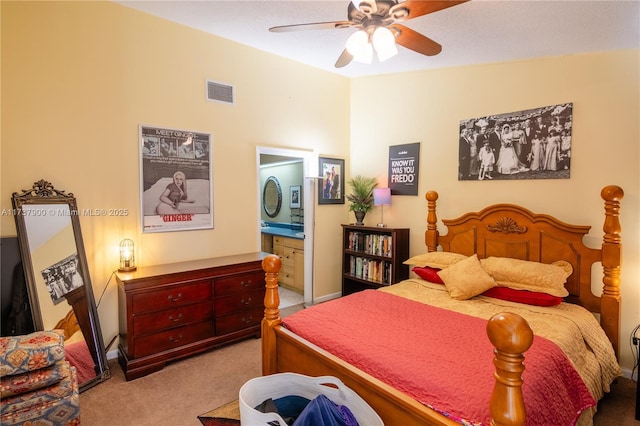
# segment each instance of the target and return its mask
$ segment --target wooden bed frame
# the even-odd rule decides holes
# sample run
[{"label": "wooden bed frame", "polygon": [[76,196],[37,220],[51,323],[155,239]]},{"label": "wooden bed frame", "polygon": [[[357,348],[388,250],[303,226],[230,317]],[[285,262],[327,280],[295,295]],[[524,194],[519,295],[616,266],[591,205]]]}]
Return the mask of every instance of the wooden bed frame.
[{"label": "wooden bed frame", "polygon": [[[570,294],[566,299],[600,315],[600,321],[617,354],[619,345],[621,248],[619,212],[623,191],[619,186],[607,186],[601,192],[605,210],[603,246],[598,249],[586,247],[582,240],[591,227],[570,225],[544,214],[535,214],[520,206],[509,204],[496,204],[477,212],[468,213],[456,219],[442,221],[448,228],[447,235],[440,235],[437,229],[436,201],[439,195],[434,191],[427,192],[427,227],[425,241],[428,251],[435,251],[439,245],[443,250],[469,255],[477,253],[479,258],[499,256],[549,263],[561,259],[571,262],[574,271],[565,285]],[[265,316],[262,322],[262,367],[264,375],[282,372],[295,372],[312,376],[329,375],[338,377],[370,404],[386,424],[454,425],[458,424],[397,390],[303,339],[281,326],[278,289],[278,272],[282,263],[276,255],[269,255],[262,262],[266,275]],[[494,348],[495,385],[491,401],[492,425],[520,425],[525,423],[524,403],[521,390],[524,352],[530,347],[533,338],[531,330],[525,320],[515,314],[503,313],[495,316],[488,322],[487,331]],[[603,269],[603,291],[600,297],[591,292],[591,268],[595,262],[601,262]]]}]

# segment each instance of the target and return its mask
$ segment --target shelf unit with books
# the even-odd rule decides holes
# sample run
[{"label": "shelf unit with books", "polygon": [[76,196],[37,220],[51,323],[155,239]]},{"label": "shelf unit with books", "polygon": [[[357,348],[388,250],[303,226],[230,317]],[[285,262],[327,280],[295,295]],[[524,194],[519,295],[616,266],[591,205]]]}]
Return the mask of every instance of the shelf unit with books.
[{"label": "shelf unit with books", "polygon": [[409,267],[402,262],[409,258],[409,228],[372,227],[343,224],[342,273],[342,296],[367,289],[377,289],[383,286],[393,284],[409,277]]}]

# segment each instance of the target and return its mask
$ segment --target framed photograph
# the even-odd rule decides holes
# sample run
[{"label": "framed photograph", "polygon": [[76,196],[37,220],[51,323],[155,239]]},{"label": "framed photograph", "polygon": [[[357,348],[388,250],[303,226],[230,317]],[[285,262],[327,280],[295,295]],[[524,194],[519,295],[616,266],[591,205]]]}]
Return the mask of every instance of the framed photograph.
[{"label": "framed photograph", "polygon": [[458,181],[481,180],[564,179],[570,178],[572,151],[572,103],[564,103],[526,110],[460,120],[459,131],[459,148]]},{"label": "framed photograph", "polygon": [[343,177],[345,161],[341,159],[336,159],[320,157],[319,160],[319,172],[323,178],[318,181],[318,204],[345,204],[344,181]]},{"label": "framed photograph", "polygon": [[290,186],[290,208],[300,208],[301,206],[301,187],[302,186],[299,185],[295,186]]},{"label": "framed photograph", "polygon": [[153,232],[180,231],[213,228],[213,200],[212,177],[212,143],[210,134],[192,131],[139,125],[140,147],[140,172],[142,225],[144,233]]}]

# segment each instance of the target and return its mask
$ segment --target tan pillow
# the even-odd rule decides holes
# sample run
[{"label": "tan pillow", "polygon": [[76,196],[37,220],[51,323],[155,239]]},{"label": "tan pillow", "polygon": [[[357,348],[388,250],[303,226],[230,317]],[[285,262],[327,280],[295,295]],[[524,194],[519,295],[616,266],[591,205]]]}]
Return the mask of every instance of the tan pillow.
[{"label": "tan pillow", "polygon": [[413,266],[423,267],[427,266],[435,268],[444,269],[458,262],[467,258],[467,256],[461,254],[449,252],[442,252],[436,251],[418,255],[411,258],[402,263]]},{"label": "tan pillow", "polygon": [[498,285],[520,290],[526,290],[545,293],[559,297],[565,297],[569,294],[564,285],[568,276],[572,274],[572,268],[571,264],[563,260],[557,261],[551,264],[500,257],[489,257],[480,262],[489,275],[496,281]]},{"label": "tan pillow", "polygon": [[480,294],[487,290],[496,286],[496,282],[483,268],[476,254],[458,262],[449,267],[438,272],[438,274],[442,279],[451,297],[458,300],[465,300]]}]

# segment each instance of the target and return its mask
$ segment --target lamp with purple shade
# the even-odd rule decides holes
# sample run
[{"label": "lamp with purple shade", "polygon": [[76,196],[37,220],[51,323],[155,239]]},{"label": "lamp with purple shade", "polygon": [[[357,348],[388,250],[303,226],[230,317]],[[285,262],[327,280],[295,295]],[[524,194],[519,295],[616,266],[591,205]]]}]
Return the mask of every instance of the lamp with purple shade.
[{"label": "lamp with purple shade", "polygon": [[390,205],[391,201],[391,192],[390,188],[373,188],[374,206],[381,206],[381,221],[376,225],[379,227],[384,227],[386,226],[383,221],[383,210],[385,205]]}]

